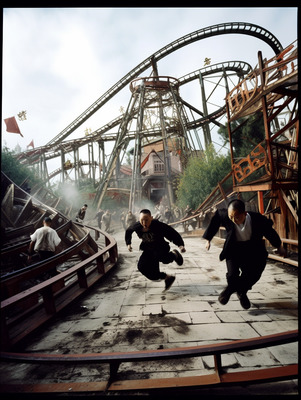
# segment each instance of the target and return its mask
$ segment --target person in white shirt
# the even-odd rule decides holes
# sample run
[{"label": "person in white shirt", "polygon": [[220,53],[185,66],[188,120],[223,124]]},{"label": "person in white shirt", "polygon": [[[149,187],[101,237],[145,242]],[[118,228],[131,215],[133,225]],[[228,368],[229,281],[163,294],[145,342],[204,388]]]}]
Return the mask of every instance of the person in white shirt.
[{"label": "person in white shirt", "polygon": [[28,258],[29,264],[33,258],[35,262],[41,261],[53,256],[54,255],[58,245],[60,244],[61,240],[57,233],[51,226],[52,221],[50,217],[45,217],[43,221],[43,227],[39,228],[30,236],[31,240],[29,247],[29,254]]},{"label": "person in white shirt", "polygon": [[224,305],[228,303],[231,295],[236,292],[243,308],[248,309],[251,305],[246,293],[260,279],[261,275],[265,268],[268,254],[262,237],[267,238],[272,245],[277,248],[280,255],[286,256],[286,251],[283,247],[281,240],[278,234],[272,227],[273,221],[256,212],[246,212],[244,202],[238,199],[234,199],[228,205],[228,209],[218,209],[212,218],[203,236],[206,241],[206,249],[210,250],[210,242],[218,230],[220,226],[225,226],[227,234],[222,252],[220,254],[220,260],[226,260],[227,270],[226,278],[228,285],[220,294],[218,299],[220,303]]}]

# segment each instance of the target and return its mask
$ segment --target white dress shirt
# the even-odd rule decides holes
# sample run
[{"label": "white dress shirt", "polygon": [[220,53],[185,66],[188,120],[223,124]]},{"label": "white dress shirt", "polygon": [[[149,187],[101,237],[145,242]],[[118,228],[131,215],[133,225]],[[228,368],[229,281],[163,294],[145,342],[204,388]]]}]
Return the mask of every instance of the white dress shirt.
[{"label": "white dress shirt", "polygon": [[250,240],[252,232],[252,223],[250,215],[247,212],[245,220],[243,224],[234,224],[235,226],[236,237],[237,241],[246,241]]}]

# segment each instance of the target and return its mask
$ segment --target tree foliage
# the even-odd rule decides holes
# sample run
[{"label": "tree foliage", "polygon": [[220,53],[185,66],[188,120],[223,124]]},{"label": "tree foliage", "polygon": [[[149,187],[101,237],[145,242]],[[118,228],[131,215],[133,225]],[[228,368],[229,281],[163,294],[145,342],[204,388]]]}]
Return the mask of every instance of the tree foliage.
[{"label": "tree foliage", "polygon": [[[232,132],[235,131],[232,135],[232,142],[234,157],[246,157],[258,144],[264,140],[265,134],[264,128],[263,117],[261,112],[257,112],[249,117],[239,119],[231,123],[231,128]],[[218,133],[223,139],[227,143],[229,143],[229,136],[227,127],[222,127],[218,129]]]},{"label": "tree foliage", "polygon": [[231,167],[230,155],[218,155],[215,150],[213,145],[211,145],[202,153],[201,157],[194,157],[189,159],[186,169],[180,179],[177,191],[177,202],[180,207],[184,207],[188,205],[194,209],[198,207],[225,176],[230,171]]},{"label": "tree foliage", "polygon": [[41,181],[30,168],[21,164],[14,156],[14,152],[9,150],[7,147],[3,147],[1,154],[1,170],[16,184],[20,186],[27,179],[28,186],[32,186],[37,183],[40,183]]}]

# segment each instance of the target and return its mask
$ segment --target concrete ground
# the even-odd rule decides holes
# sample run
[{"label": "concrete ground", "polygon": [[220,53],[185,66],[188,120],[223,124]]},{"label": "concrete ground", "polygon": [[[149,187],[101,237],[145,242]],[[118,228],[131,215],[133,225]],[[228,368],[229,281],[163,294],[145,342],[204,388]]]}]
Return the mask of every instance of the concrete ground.
[{"label": "concrete ground", "polygon": [[[124,240],[124,231],[113,234],[118,243],[119,265],[102,281],[48,325],[33,336],[22,351],[30,352],[61,353],[85,353],[170,348],[208,344],[261,336],[298,329],[298,281],[296,268],[281,263],[269,261],[260,280],[248,294],[251,304],[250,310],[243,310],[235,293],[224,307],[218,301],[218,295],[225,286],[226,264],[218,260],[222,244],[221,239],[213,239],[209,253],[205,249],[205,240],[200,237],[183,236],[187,252],[183,254],[184,263],[181,267],[174,263],[161,266],[161,270],[176,275],[176,279],[170,290],[164,293],[164,282],[155,282],[147,280],[137,269],[137,261],[140,253],[138,249],[140,241],[133,235],[133,253],[128,252]],[[0,377],[2,382],[11,383],[32,383],[101,381],[108,379],[109,369],[107,365],[77,366],[69,367],[6,363],[0,365]],[[159,378],[179,376],[204,375],[213,371],[213,356],[134,364],[128,363],[122,364],[118,370],[120,379]],[[229,371],[238,371],[292,364],[298,362],[298,343],[284,345],[256,350],[222,355],[222,364]],[[298,395],[297,379],[280,382],[239,386],[230,388],[200,389],[200,394],[243,395]]]}]

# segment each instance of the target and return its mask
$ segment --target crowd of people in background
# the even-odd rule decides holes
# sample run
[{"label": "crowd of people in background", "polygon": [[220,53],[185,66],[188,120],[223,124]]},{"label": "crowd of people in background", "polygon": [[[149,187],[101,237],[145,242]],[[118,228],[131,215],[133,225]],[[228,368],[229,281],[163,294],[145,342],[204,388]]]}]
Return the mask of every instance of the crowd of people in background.
[{"label": "crowd of people in background", "polygon": [[[114,210],[108,210],[99,209],[93,217],[87,218],[92,225],[96,224],[98,228],[112,234],[114,230],[122,228],[124,230],[128,229],[133,224],[139,220],[139,215],[140,209],[138,209],[133,210],[129,210],[125,208]],[[178,226],[175,222],[191,217],[193,214],[193,210],[187,204],[186,208],[182,209],[177,206],[170,207],[166,205],[166,202],[162,201],[153,206],[153,218],[161,221],[167,224],[173,224],[174,228]],[[88,206],[89,205],[85,204],[77,211],[75,218],[76,222],[84,223]],[[193,218],[185,222],[181,223],[185,231],[191,227],[191,229],[195,229],[197,225],[197,219]]]}]

